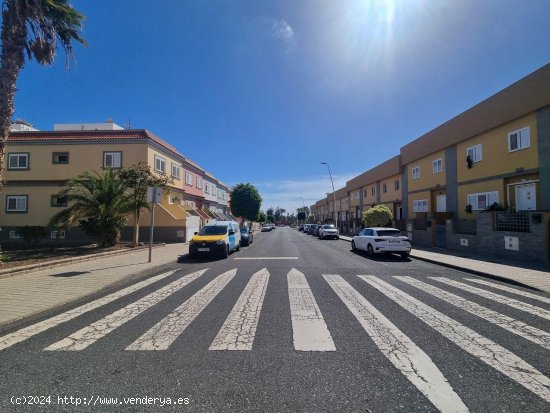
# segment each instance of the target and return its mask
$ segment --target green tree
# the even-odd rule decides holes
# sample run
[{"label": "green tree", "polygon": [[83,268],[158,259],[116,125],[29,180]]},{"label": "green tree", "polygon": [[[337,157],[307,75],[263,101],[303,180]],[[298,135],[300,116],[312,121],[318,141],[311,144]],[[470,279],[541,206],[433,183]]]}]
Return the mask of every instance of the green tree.
[{"label": "green tree", "polygon": [[84,16],[71,6],[69,0],[2,0],[1,48],[0,57],[0,125],[1,129],[0,148],[0,186],[4,185],[5,148],[15,107],[14,102],[17,78],[25,63],[25,52],[29,59],[35,58],[40,65],[52,65],[59,45],[66,51],[67,60],[73,56],[73,41],[86,44],[85,40],[79,35],[83,24]]},{"label": "green tree", "polygon": [[257,219],[262,201],[262,199],[256,187],[249,183],[241,183],[236,185],[232,188],[230,201],[229,201],[231,212],[234,216],[241,218],[241,224],[244,224],[244,220],[253,221]]},{"label": "green tree", "polygon": [[274,211],[275,210],[271,207],[267,209],[266,214],[266,218],[268,222],[273,223],[275,220]]},{"label": "green tree", "polygon": [[57,195],[65,197],[70,205],[51,218],[50,225],[56,227],[65,228],[78,222],[83,230],[89,235],[95,238],[101,247],[111,246],[117,243],[121,230],[126,226],[127,215],[133,212],[133,203],[127,192],[126,184],[119,178],[117,170],[109,169],[102,176],[96,172],[86,172],[67,182],[65,189]]},{"label": "green tree", "polygon": [[267,219],[266,215],[264,211],[259,211],[257,217],[257,222],[263,223],[267,221]]},{"label": "green tree", "polygon": [[391,211],[387,206],[383,205],[377,205],[363,212],[363,223],[368,227],[375,227],[386,226],[391,225],[391,220],[393,219],[393,215]]},{"label": "green tree", "polygon": [[139,224],[141,213],[143,209],[150,209],[150,205],[147,201],[147,187],[161,187],[165,193],[169,191],[169,185],[173,183],[172,179],[166,176],[158,176],[153,173],[149,165],[145,162],[139,162],[119,171],[119,177],[130,191],[128,194],[132,206],[134,222],[132,245],[136,247],[139,241]]}]

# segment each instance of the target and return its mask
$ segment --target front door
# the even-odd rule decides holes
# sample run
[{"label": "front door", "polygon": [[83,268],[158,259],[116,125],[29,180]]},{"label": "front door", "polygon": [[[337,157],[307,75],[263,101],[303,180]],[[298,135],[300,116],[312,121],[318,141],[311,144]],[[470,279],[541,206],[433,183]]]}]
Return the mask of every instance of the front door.
[{"label": "front door", "polygon": [[436,198],[436,212],[446,212],[446,195],[438,195]]},{"label": "front door", "polygon": [[536,187],[534,183],[530,184],[520,185],[516,186],[516,208],[518,211],[527,210],[536,210]]}]

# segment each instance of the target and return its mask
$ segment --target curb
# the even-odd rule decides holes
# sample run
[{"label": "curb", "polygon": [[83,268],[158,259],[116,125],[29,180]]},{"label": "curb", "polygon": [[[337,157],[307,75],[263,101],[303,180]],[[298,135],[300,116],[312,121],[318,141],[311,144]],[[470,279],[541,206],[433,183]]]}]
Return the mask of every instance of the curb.
[{"label": "curb", "polygon": [[[410,256],[419,260],[435,264],[460,271],[469,273],[483,277],[526,288],[536,291],[544,292],[544,291],[530,285],[517,281],[513,279],[500,276],[472,269],[438,261],[436,260],[423,257],[415,255],[414,252],[411,252]],[[351,240],[344,239],[340,236],[340,240],[348,242],[351,242]]]},{"label": "curb", "polygon": [[[148,248],[146,245],[142,247],[139,247],[128,250],[112,251],[94,254],[91,254],[78,257],[67,258],[58,260],[46,261],[42,263],[31,264],[27,265],[0,270],[0,279],[7,278],[20,274],[23,274],[38,270],[47,269],[76,262],[92,260],[97,258],[114,256],[141,251]],[[167,244],[163,243],[163,244],[154,245],[153,248],[163,247]]]}]

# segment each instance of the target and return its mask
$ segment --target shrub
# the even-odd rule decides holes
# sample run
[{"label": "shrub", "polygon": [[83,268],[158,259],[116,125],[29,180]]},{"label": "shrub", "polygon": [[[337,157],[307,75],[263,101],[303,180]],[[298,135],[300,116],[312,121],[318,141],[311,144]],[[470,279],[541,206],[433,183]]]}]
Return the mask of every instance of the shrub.
[{"label": "shrub", "polygon": [[383,205],[378,205],[371,208],[363,213],[363,223],[368,227],[387,226],[391,226],[391,220],[393,219],[393,215],[391,211],[387,206]]}]

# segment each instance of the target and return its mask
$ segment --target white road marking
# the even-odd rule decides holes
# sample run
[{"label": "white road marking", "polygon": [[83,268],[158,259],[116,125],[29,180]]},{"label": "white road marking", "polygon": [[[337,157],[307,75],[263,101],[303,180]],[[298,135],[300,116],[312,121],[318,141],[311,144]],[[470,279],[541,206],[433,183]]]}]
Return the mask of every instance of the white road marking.
[{"label": "white road marking", "polygon": [[501,295],[459,282],[442,277],[427,277],[434,280],[463,290],[483,297],[525,312],[550,320],[550,311],[546,310],[542,308]]},{"label": "white road marking", "polygon": [[49,351],[66,350],[82,350],[119,327],[184,287],[202,275],[207,270],[201,270],[185,276],[146,296],[77,331],[64,339],[57,342],[44,349]]},{"label": "white road marking", "polygon": [[236,274],[237,270],[233,269],[218,276],[159,322],[134,342],[127,347],[126,350],[166,350],[185,330],[191,323],[211,302],[233,278]]},{"label": "white road marking", "polygon": [[396,276],[395,278],[413,286],[442,300],[448,303],[486,320],[522,337],[546,348],[550,350],[550,334],[544,331],[528,325],[518,320],[497,312],[436,287],[413,278],[404,276]]},{"label": "white road marking", "polygon": [[383,354],[411,383],[431,401],[440,412],[468,412],[469,410],[455,392],[442,373],[428,355],[381,313],[364,297],[339,275],[322,275],[325,279],[366,331]]},{"label": "white road marking", "polygon": [[300,259],[297,257],[235,257],[234,260],[295,260]]},{"label": "white road marking", "polygon": [[270,275],[268,271],[264,268],[253,275],[221,328],[209,349],[210,350],[252,350],[253,343]]},{"label": "white road marking", "polygon": [[499,371],[545,400],[550,402],[550,379],[525,361],[503,347],[454,320],[393,286],[373,276],[363,276],[358,276],[394,301],[399,305],[467,352],[476,357],[488,365]]},{"label": "white road marking", "polygon": [[0,350],[8,348],[31,337],[49,329],[71,320],[77,317],[132,293],[167,277],[176,272],[176,270],[160,274],[125,288],[63,313],[14,332],[6,335],[0,338]]},{"label": "white road marking", "polygon": [[468,278],[464,280],[492,287],[493,288],[498,289],[509,292],[526,297],[546,303],[550,303],[550,298],[545,297],[527,292],[513,288],[508,287],[500,284],[494,283],[478,279]]},{"label": "white road marking", "polygon": [[336,347],[311,290],[303,273],[293,268],[287,275],[288,289],[291,317],[293,332],[293,341],[295,350],[302,351],[335,351]]}]

